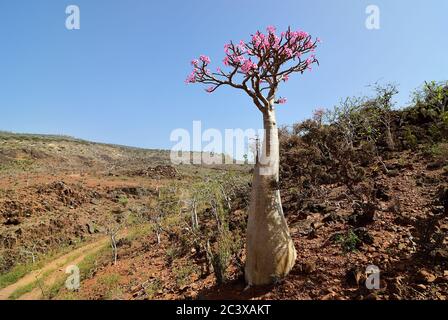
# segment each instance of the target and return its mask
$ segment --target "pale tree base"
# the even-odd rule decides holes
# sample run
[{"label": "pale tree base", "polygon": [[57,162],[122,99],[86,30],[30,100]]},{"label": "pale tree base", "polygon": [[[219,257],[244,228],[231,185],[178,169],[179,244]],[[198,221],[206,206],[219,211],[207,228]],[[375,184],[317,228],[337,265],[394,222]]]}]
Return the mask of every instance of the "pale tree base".
[{"label": "pale tree base", "polygon": [[284,217],[280,198],[280,194],[278,190],[273,190],[271,185],[272,177],[255,175],[253,183],[252,197],[251,205],[249,209],[249,217],[247,231],[247,253],[245,269],[245,275],[246,283],[251,286],[266,285],[274,283],[288,275],[295,263],[297,256],[296,250],[290,235],[286,220]]}]

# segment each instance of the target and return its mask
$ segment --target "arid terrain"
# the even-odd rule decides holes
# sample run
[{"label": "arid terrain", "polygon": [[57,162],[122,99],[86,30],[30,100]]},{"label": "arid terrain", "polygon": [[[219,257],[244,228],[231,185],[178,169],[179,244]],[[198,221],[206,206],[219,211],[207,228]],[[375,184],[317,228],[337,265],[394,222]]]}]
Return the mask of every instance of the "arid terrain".
[{"label": "arid terrain", "polygon": [[[168,151],[146,150],[94,143],[58,136],[0,134],[0,299],[324,299],[446,300],[448,296],[448,151],[446,114],[428,113],[435,105],[429,90],[415,105],[400,111],[381,109],[383,113],[372,113],[383,96],[365,101],[349,113],[339,112],[336,119],[324,124],[321,116],[281,130],[281,171],[280,188],[283,200],[283,207],[298,254],[296,265],[289,276],[268,287],[246,288],[243,275],[246,216],[252,169],[251,165],[214,166],[170,165]],[[81,287],[73,292],[65,287],[66,268],[73,265],[80,267]],[[366,289],[366,267],[376,265],[380,271],[380,289]],[[344,122],[348,118],[358,121],[348,145]],[[380,132],[374,139],[371,132]],[[369,130],[364,131],[367,118]]]}]

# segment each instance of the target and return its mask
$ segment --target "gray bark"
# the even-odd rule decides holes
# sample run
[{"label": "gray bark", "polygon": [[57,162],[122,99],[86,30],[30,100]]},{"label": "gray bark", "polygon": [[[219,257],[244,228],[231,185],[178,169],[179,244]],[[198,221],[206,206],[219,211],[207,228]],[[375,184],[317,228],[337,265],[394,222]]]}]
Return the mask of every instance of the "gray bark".
[{"label": "gray bark", "polygon": [[245,269],[245,277],[248,285],[264,285],[273,283],[287,275],[294,265],[297,255],[283,212],[278,184],[279,180],[279,145],[278,130],[274,108],[269,108],[263,115],[265,133],[261,156],[255,167],[253,179],[247,231],[247,253]]}]

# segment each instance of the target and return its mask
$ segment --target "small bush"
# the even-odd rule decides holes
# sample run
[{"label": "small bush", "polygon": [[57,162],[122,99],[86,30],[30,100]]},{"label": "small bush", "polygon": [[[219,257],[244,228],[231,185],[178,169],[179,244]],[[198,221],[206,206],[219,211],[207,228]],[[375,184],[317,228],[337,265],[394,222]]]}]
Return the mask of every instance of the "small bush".
[{"label": "small bush", "polygon": [[347,233],[341,234],[337,234],[334,239],[334,242],[340,245],[344,253],[347,253],[352,252],[357,250],[359,246],[362,242],[356,234],[351,230],[350,229]]},{"label": "small bush", "polygon": [[429,147],[429,155],[434,159],[438,161],[447,161],[448,159],[448,143],[438,143],[440,144],[435,144]]},{"label": "small bush", "polygon": [[152,299],[163,287],[162,281],[158,279],[156,279],[150,283],[145,289],[145,292],[148,299]]},{"label": "small bush", "polygon": [[100,289],[103,294],[104,299],[108,300],[111,299],[115,299],[121,295],[122,293],[120,289],[119,284],[121,277],[120,275],[116,273],[111,273],[113,274],[108,274],[101,276],[98,280],[98,285]]},{"label": "small bush", "polygon": [[418,144],[418,140],[416,136],[413,133],[412,129],[408,127],[406,127],[404,133],[403,138],[404,136],[404,141],[407,147],[411,149],[415,149],[416,148]]},{"label": "small bush", "polygon": [[180,288],[190,283],[192,275],[196,274],[197,270],[196,266],[192,264],[190,264],[183,266],[179,267],[174,270],[175,276],[176,285]]},{"label": "small bush", "polygon": [[118,203],[122,205],[124,207],[126,207],[129,201],[129,199],[125,196],[120,196],[118,200]]},{"label": "small bush", "polygon": [[444,124],[448,126],[448,111],[447,111],[443,113],[442,116],[442,120]]},{"label": "small bush", "polygon": [[174,261],[177,258],[181,256],[181,251],[178,247],[174,246],[170,246],[166,251],[166,260],[168,265],[171,265]]}]

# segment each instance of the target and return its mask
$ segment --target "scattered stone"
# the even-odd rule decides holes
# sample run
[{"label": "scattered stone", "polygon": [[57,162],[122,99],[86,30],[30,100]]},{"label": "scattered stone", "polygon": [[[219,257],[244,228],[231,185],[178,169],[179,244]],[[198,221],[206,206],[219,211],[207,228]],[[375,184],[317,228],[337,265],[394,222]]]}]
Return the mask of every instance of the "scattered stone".
[{"label": "scattered stone", "polygon": [[434,206],[432,209],[433,214],[437,215],[441,215],[445,213],[445,207],[443,206]]},{"label": "scattered stone", "polygon": [[94,198],[92,198],[90,202],[92,205],[99,205],[100,203],[100,201],[98,199]]},{"label": "scattered stone", "polygon": [[376,191],[375,192],[375,197],[380,200],[385,201],[385,202],[390,200],[391,198],[386,187],[382,185],[376,183],[375,186]]},{"label": "scattered stone", "polygon": [[364,227],[374,222],[375,220],[376,205],[370,202],[365,203],[361,203],[357,202],[354,206],[354,211],[352,215],[348,218],[348,223],[353,226],[358,227]]},{"label": "scattered stone", "polygon": [[417,274],[417,279],[419,282],[429,284],[434,282],[437,278],[436,276],[432,274],[427,271],[422,269]]},{"label": "scattered stone", "polygon": [[388,176],[391,177],[395,177],[399,176],[400,172],[399,170],[389,170],[387,173]]},{"label": "scattered stone", "polygon": [[346,276],[346,281],[349,285],[356,286],[354,285],[358,286],[366,279],[364,271],[359,268],[355,267],[347,271]]},{"label": "scattered stone", "polygon": [[305,274],[309,274],[313,273],[316,269],[316,264],[313,262],[305,262],[307,263],[302,264],[302,272]]},{"label": "scattered stone", "polygon": [[324,214],[329,212],[330,210],[330,209],[327,205],[320,203],[309,203],[307,206],[307,210],[308,210],[313,213],[320,213]]},{"label": "scattered stone", "polygon": [[323,217],[322,222],[327,223],[334,222],[343,222],[344,220],[344,219],[341,215],[336,212],[332,212],[327,214]]},{"label": "scattered stone", "polygon": [[118,240],[116,244],[117,247],[122,247],[126,246],[128,247],[132,245],[132,241],[126,238],[122,238]]},{"label": "scattered stone", "polygon": [[416,288],[420,289],[424,291],[428,288],[426,286],[422,284],[418,284],[417,286],[416,284]]},{"label": "scattered stone", "polygon": [[87,229],[89,233],[90,234],[94,234],[96,231],[95,225],[92,223],[87,223]]},{"label": "scattered stone", "polygon": [[379,298],[377,294],[375,293],[371,293],[365,297],[364,300],[368,300],[372,301],[379,300]]},{"label": "scattered stone", "polygon": [[126,172],[127,175],[132,176],[150,177],[154,179],[171,179],[175,178],[179,176],[179,174],[176,168],[172,166],[168,165],[160,165],[158,166],[149,168]]},{"label": "scattered stone", "polygon": [[317,230],[324,226],[324,224],[320,222],[313,222],[311,225],[314,230]]},{"label": "scattered stone", "polygon": [[448,261],[448,249],[444,248],[438,248],[440,249],[436,249],[430,252],[430,256],[434,258],[436,261],[437,262],[444,262]]},{"label": "scattered stone", "polygon": [[360,240],[364,243],[368,245],[372,245],[374,242],[374,238],[365,227],[359,227],[361,228],[357,228],[353,231],[358,238]]},{"label": "scattered stone", "polygon": [[435,161],[428,164],[427,166],[427,170],[436,170],[440,169],[444,167],[446,163],[444,160],[438,160],[440,161]]},{"label": "scattered stone", "polygon": [[439,189],[437,196],[440,203],[444,208],[444,214],[448,215],[448,187],[443,187]]},{"label": "scattered stone", "polygon": [[11,217],[13,218],[8,218],[4,223],[4,225],[12,225],[16,226],[20,224],[21,222],[21,220],[20,219],[16,217]]}]

